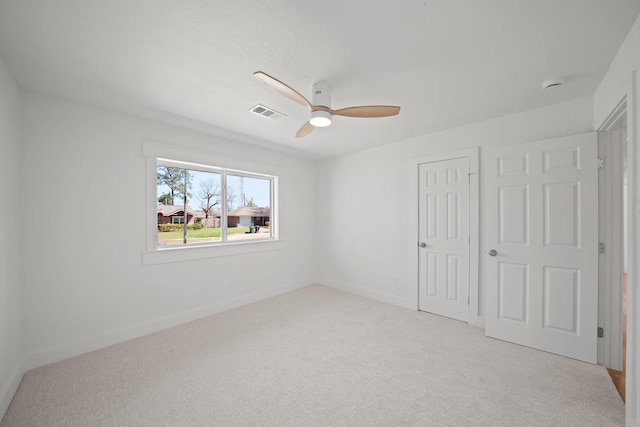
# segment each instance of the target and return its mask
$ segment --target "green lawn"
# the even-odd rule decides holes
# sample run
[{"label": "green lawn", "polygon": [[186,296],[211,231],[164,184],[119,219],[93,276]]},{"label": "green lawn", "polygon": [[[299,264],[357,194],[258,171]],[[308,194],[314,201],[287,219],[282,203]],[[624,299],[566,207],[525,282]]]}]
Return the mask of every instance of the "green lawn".
[{"label": "green lawn", "polygon": [[[204,228],[199,230],[187,230],[187,238],[188,240],[192,239],[203,240],[209,239],[216,240],[220,238],[221,234],[221,228]],[[183,235],[183,230],[178,231],[164,232],[158,232],[158,244],[163,245],[169,244],[182,243]],[[234,228],[228,228],[227,235],[238,234],[243,234],[249,231],[249,227],[236,227]]]}]

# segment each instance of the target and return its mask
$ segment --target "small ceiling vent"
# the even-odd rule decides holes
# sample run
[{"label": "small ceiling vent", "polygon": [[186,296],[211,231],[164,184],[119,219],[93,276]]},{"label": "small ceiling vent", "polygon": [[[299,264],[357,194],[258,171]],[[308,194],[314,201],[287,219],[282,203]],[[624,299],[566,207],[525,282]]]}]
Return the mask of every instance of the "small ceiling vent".
[{"label": "small ceiling vent", "polygon": [[286,116],[285,114],[276,111],[272,109],[261,104],[258,104],[250,109],[251,112],[260,116],[273,120],[278,120]]}]

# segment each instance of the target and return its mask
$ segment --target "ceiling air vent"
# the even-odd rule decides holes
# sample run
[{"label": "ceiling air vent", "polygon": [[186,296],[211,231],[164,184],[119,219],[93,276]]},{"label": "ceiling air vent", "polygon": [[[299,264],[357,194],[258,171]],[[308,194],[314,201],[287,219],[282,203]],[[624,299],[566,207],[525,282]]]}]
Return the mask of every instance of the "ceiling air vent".
[{"label": "ceiling air vent", "polygon": [[287,116],[284,114],[276,111],[270,108],[260,104],[258,104],[250,109],[251,112],[260,116],[273,120],[277,120]]}]

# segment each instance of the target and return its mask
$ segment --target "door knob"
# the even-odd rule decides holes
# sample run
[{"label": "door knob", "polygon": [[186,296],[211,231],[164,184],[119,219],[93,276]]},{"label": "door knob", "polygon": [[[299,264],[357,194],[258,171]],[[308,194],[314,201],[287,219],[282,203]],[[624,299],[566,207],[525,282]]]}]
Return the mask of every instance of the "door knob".
[{"label": "door knob", "polygon": [[422,248],[426,248],[427,246],[428,245],[424,242],[422,242],[418,245]]},{"label": "door knob", "polygon": [[492,249],[488,251],[488,255],[494,257],[497,255],[497,251],[493,249]]}]

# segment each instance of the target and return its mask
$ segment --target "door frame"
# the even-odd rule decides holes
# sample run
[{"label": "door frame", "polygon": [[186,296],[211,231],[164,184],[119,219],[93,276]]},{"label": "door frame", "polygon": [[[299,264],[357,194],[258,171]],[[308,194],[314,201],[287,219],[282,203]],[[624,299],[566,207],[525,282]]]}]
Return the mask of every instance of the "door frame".
[{"label": "door frame", "polygon": [[638,222],[640,222],[640,205],[638,175],[638,169],[640,165],[640,133],[638,127],[640,123],[640,88],[640,76],[635,69],[631,74],[631,80],[626,98],[629,102],[627,110],[627,127],[628,193],[629,197],[628,202],[627,232],[630,237],[628,241],[628,251],[629,269],[627,279],[627,307],[628,315],[627,320],[626,417],[627,426],[640,426],[640,363],[637,358],[640,354],[640,315],[638,311],[640,307],[640,292],[638,288],[638,239]]},{"label": "door frame", "polygon": [[410,214],[410,236],[407,243],[413,250],[410,260],[410,271],[414,272],[415,287],[416,291],[414,295],[416,311],[418,308],[419,276],[419,254],[418,250],[419,236],[419,164],[464,158],[468,158],[469,162],[469,234],[470,238],[469,257],[469,324],[480,327],[484,327],[484,320],[482,311],[483,303],[480,299],[479,278],[479,146],[457,150],[432,154],[410,159],[410,188],[412,196]]},{"label": "door frame", "polygon": [[640,362],[639,358],[640,352],[640,303],[639,276],[640,252],[638,246],[640,242],[639,226],[640,220],[640,128],[640,75],[637,69],[631,71],[628,80],[620,85],[620,91],[616,102],[609,115],[597,126],[598,130],[608,124],[622,103],[626,101],[627,127],[628,204],[627,209],[628,260],[627,283],[627,336],[626,379],[626,397],[625,412],[626,426],[640,427]]},{"label": "door frame", "polygon": [[628,251],[627,300],[627,335],[626,376],[626,425],[640,427],[640,363],[638,359],[640,352],[640,315],[638,311],[640,307],[640,293],[638,289],[638,272],[639,256],[638,245],[639,241],[638,226],[640,219],[640,187],[638,170],[640,166],[640,134],[639,130],[640,118],[640,88],[640,76],[637,70],[632,70],[630,81],[625,95],[627,102],[627,134],[628,198],[627,217]]},{"label": "door frame", "polygon": [[[622,236],[623,230],[613,230],[615,219],[623,220],[623,208],[622,204],[623,190],[622,181],[613,175],[620,170],[621,166],[615,158],[615,149],[610,140],[610,133],[614,126],[623,116],[627,117],[627,100],[625,96],[614,109],[598,130],[598,156],[604,159],[604,166],[599,172],[599,242],[604,244],[605,252],[599,255],[599,316],[598,325],[604,329],[604,338],[599,338],[598,349],[598,363],[615,370],[622,370],[622,277],[623,269],[621,258],[624,254]],[[613,286],[606,286],[609,282]]]}]

